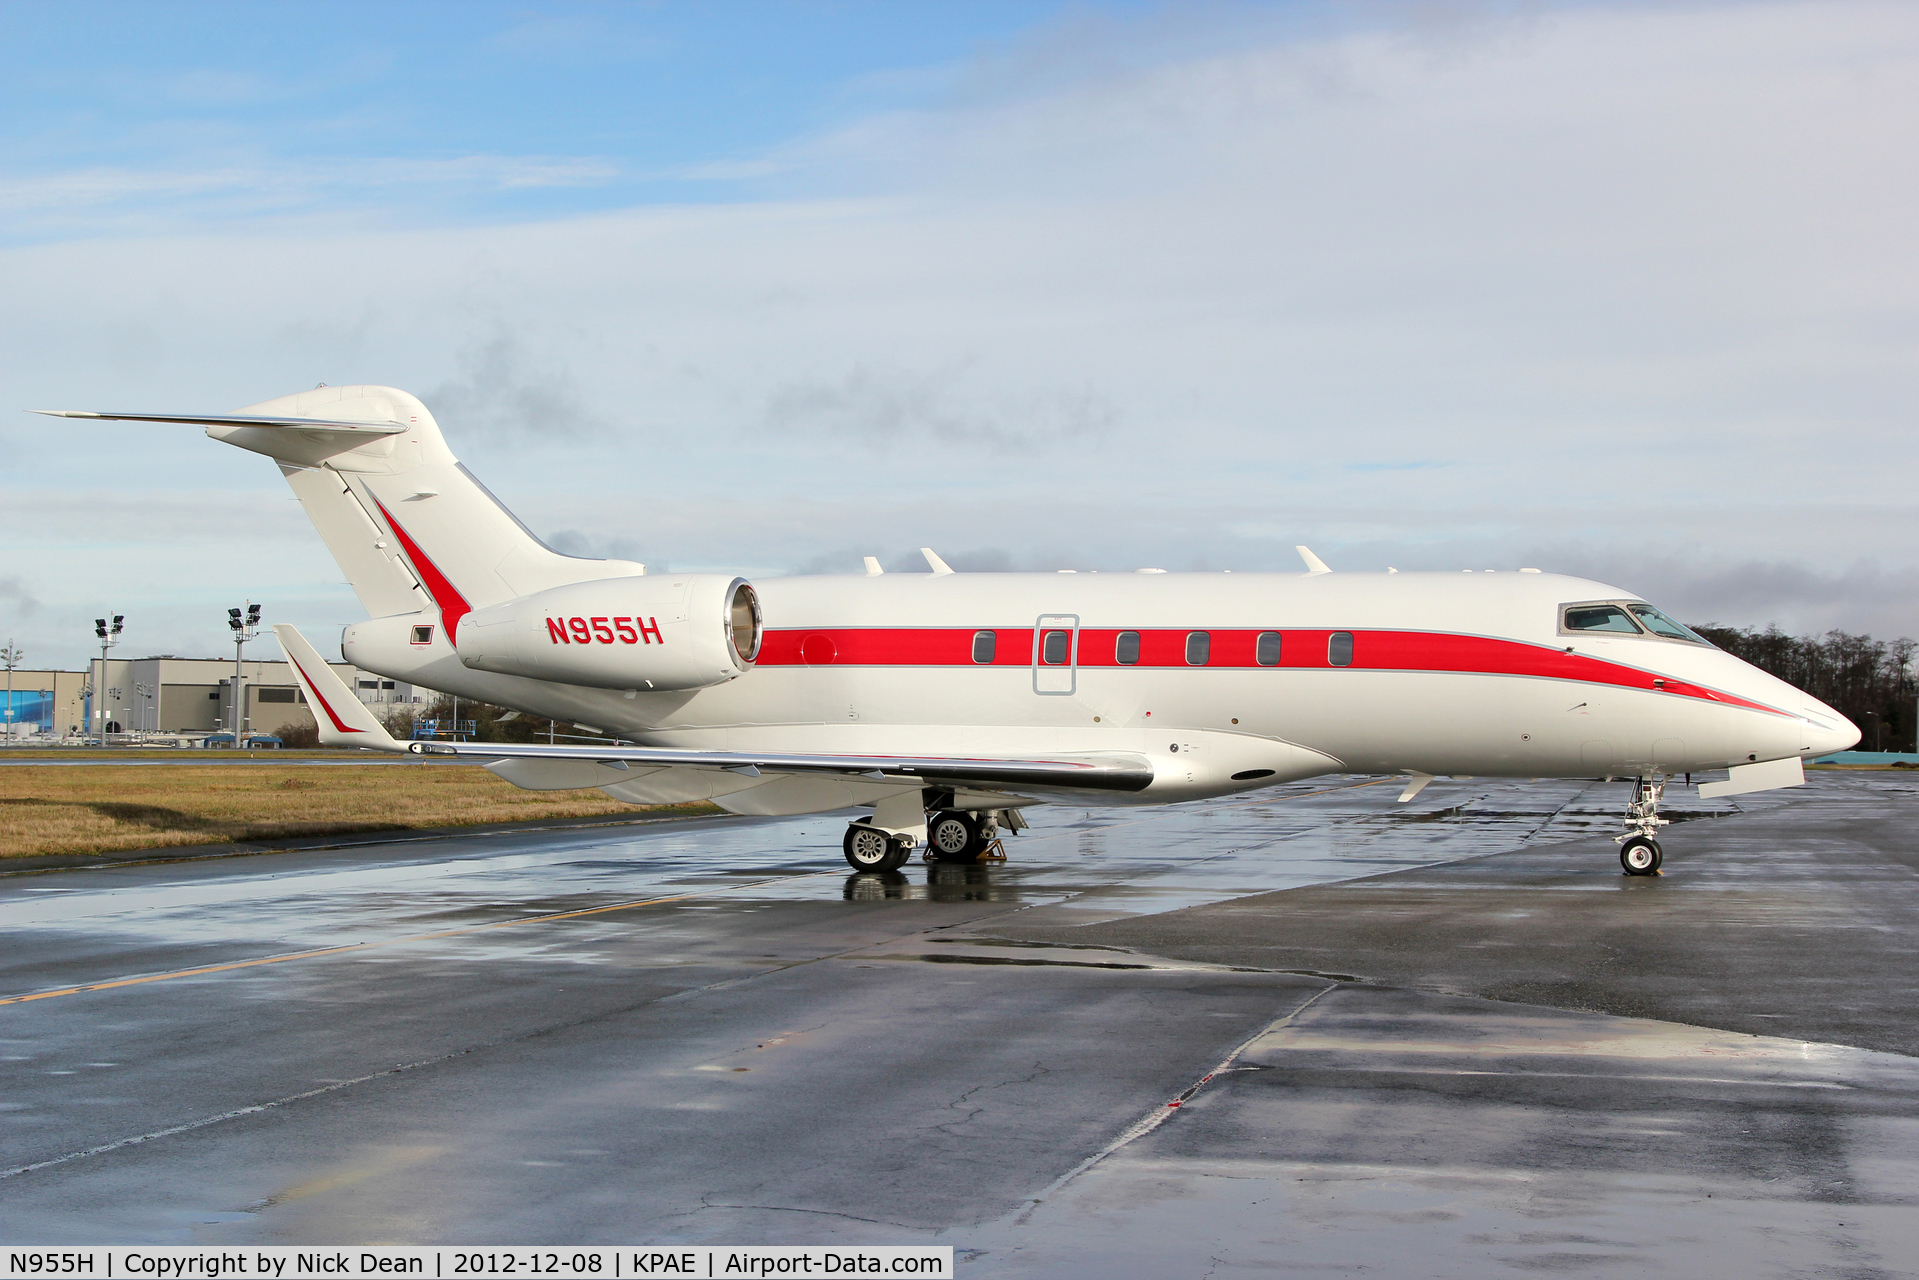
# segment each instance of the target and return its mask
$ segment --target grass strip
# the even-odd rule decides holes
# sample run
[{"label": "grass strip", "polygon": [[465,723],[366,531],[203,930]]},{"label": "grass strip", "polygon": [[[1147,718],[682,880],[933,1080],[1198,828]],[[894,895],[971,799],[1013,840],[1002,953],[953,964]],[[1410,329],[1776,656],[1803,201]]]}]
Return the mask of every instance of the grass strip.
[{"label": "grass strip", "polygon": [[80,768],[20,766],[0,770],[0,859],[56,854],[84,854],[189,845],[515,822],[548,818],[720,812],[713,805],[635,806],[614,800],[595,790],[524,791],[478,767],[398,768],[377,764],[320,769],[253,765],[172,769],[135,765]]}]

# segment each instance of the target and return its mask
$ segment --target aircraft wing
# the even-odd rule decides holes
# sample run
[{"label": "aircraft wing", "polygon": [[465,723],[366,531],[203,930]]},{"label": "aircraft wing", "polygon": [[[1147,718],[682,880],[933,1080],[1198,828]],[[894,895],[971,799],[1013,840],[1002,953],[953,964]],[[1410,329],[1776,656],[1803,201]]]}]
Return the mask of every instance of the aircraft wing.
[{"label": "aircraft wing", "polygon": [[486,760],[531,759],[588,761],[616,769],[686,767],[728,771],[751,777],[765,773],[854,776],[879,781],[923,781],[936,784],[1017,786],[1129,792],[1143,791],[1154,780],[1153,766],[1144,756],[1130,753],[1103,753],[1035,758],[857,755],[735,751],[695,751],[640,747],[403,741],[394,739],[293,626],[279,623],[273,629],[318,720],[320,741],[326,746],[353,747],[437,757],[462,757]]},{"label": "aircraft wing", "polygon": [[1144,756],[1128,753],[1106,753],[1027,759],[986,757],[905,756],[693,751],[641,747],[549,746],[530,744],[411,741],[397,745],[408,753],[436,757],[454,756],[481,759],[550,759],[587,761],[619,769],[637,766],[710,768],[752,776],[763,774],[824,774],[863,777],[876,781],[923,780],[928,782],[1134,792],[1145,789],[1154,780],[1152,765]]}]

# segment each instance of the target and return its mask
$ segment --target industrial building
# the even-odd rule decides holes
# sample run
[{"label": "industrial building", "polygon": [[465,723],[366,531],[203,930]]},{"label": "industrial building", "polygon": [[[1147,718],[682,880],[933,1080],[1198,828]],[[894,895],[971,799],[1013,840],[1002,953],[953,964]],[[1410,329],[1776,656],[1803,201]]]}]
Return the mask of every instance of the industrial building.
[{"label": "industrial building", "polygon": [[[194,740],[233,730],[235,663],[229,659],[196,659],[161,655],[113,660],[93,660],[86,671],[22,670],[12,672],[12,694],[0,687],[0,718],[13,741],[52,741],[98,735],[101,725],[96,717],[95,688],[102,688],[107,734],[184,736]],[[241,733],[274,734],[283,727],[310,727],[316,723],[286,661],[244,661],[240,662]],[[337,662],[328,665],[367,704],[379,707],[429,702],[434,693]]]}]

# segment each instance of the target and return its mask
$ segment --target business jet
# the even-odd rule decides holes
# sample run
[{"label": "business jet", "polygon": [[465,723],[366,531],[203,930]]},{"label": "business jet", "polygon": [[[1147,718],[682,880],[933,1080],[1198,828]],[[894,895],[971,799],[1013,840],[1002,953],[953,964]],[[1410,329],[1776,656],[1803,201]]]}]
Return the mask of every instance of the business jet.
[{"label": "business jet", "polygon": [[1149,805],[1231,795],[1330,773],[1406,774],[1403,803],[1437,777],[1634,778],[1619,849],[1626,874],[1659,873],[1662,792],[1675,777],[1727,770],[1698,794],[1729,795],[1803,783],[1802,760],[1854,745],[1859,730],[1830,707],[1720,650],[1635,595],[1597,582],[1540,572],[1336,573],[1303,547],[1304,573],[957,573],[926,549],[927,572],[815,576],[749,581],[725,574],[648,572],[641,563],[571,557],[547,547],[456,460],[422,402],[392,387],[323,387],[220,415],[43,411],[61,417],[197,424],[212,438],[274,459],[370,616],[344,629],[339,651],[357,668],[606,735],[606,744],[552,745],[394,740],[293,626],[274,628],[318,721],[323,744],[475,759],[519,788],[594,789],[635,805],[708,801],[737,814],[777,815],[870,808],[847,827],[843,852],[856,871],[896,870],[917,847],[936,860],[972,862],[1037,804]]}]

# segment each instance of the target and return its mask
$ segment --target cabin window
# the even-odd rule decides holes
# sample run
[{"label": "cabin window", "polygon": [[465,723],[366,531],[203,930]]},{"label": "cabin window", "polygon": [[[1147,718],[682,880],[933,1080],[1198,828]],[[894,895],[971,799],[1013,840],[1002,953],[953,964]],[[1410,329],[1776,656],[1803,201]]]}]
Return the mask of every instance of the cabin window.
[{"label": "cabin window", "polygon": [[1562,630],[1569,632],[1599,632],[1638,635],[1640,630],[1625,607],[1619,604],[1597,603],[1568,605],[1564,609]]},{"label": "cabin window", "polygon": [[1281,633],[1274,631],[1267,631],[1259,634],[1256,641],[1256,661],[1261,666],[1274,666],[1280,664],[1282,645]]},{"label": "cabin window", "polygon": [[989,630],[982,630],[975,633],[972,642],[972,661],[977,664],[989,664],[994,661],[996,646],[996,632]]},{"label": "cabin window", "polygon": [[1117,663],[1123,665],[1136,665],[1140,658],[1140,634],[1135,631],[1123,631],[1117,636],[1115,655]]},{"label": "cabin window", "polygon": [[1353,659],[1353,634],[1346,632],[1335,632],[1330,635],[1328,643],[1328,662],[1330,666],[1340,667],[1351,666]]},{"label": "cabin window", "polygon": [[1186,661],[1188,665],[1197,666],[1207,665],[1210,655],[1210,633],[1197,631],[1189,633],[1186,640]]},{"label": "cabin window", "polygon": [[1626,606],[1640,623],[1653,633],[1662,637],[1699,643],[1708,643],[1701,637],[1652,606],[1641,603],[1634,603]]},{"label": "cabin window", "polygon": [[1042,662],[1048,665],[1061,665],[1067,662],[1070,649],[1070,632],[1062,630],[1051,630],[1044,634],[1042,646]]}]

